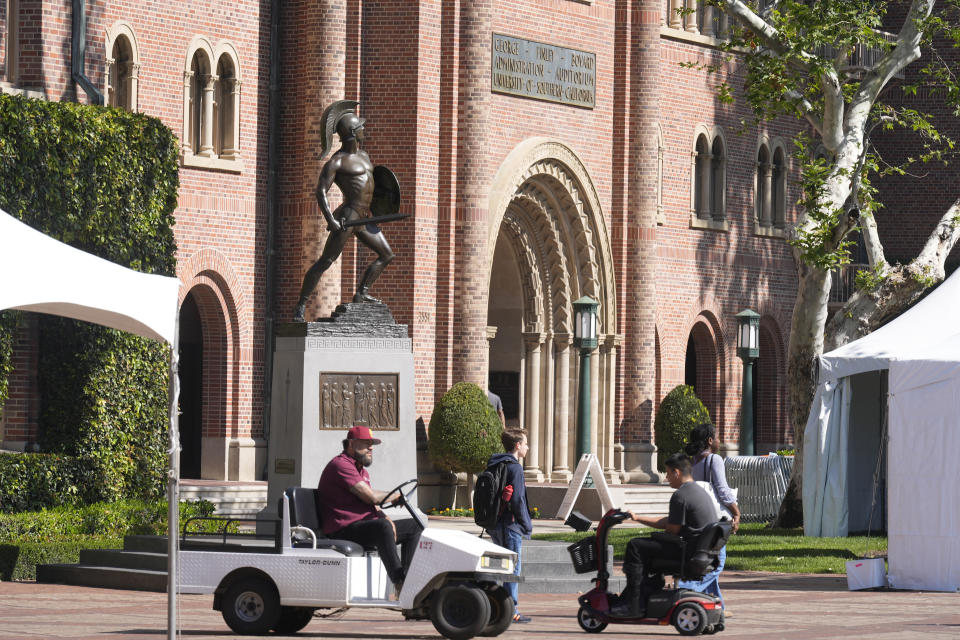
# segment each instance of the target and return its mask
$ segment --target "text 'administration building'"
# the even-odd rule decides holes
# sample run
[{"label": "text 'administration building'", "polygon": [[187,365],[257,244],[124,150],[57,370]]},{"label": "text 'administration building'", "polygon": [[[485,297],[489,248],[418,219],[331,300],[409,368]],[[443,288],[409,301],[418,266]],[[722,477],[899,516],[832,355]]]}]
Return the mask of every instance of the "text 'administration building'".
[{"label": "text 'administration building'", "polygon": [[[238,480],[261,478],[265,457],[264,400],[268,326],[290,320],[305,270],[318,256],[326,231],[314,197],[321,165],[321,112],[334,99],[357,99],[367,124],[366,148],[375,164],[390,166],[399,178],[407,219],[382,227],[397,256],[372,289],[409,328],[414,343],[417,413],[427,423],[434,403],[455,381],[486,383],[503,398],[508,421],[530,429],[527,475],[533,481],[564,481],[574,467],[579,355],[573,344],[572,302],[585,295],[599,301],[599,345],[591,359],[593,447],[612,482],[646,481],[654,468],[653,417],[661,399],[677,384],[694,384],[729,448],[737,448],[742,365],[735,354],[736,313],[748,307],[760,313],[760,358],[755,367],[757,452],[791,441],[784,397],[786,344],[796,281],[794,264],[783,238],[797,199],[789,140],[798,124],[754,125],[745,104],[723,105],[715,96],[720,77],[742,87],[742,74],[716,49],[728,25],[708,8],[681,17],[679,0],[322,0],[86,2],[86,75],[112,104],[159,117],[182,138],[181,192],[177,214],[178,274],[182,282],[184,476]],[[61,0],[6,0],[4,91],[30,91],[52,100],[90,99],[70,76],[71,3]],[[29,325],[21,338],[12,397],[4,411],[3,446],[20,449],[35,439],[38,402],[30,375],[32,344]],[[350,242],[341,260],[325,273],[307,317],[327,315],[353,292],[370,254]],[[269,153],[271,105],[280,111],[275,155]],[[720,76],[680,66],[691,61],[721,65]],[[277,46],[271,47],[271,12],[281,6]],[[270,94],[270,61],[279,60],[279,86]],[[275,265],[268,264],[270,230],[275,229]],[[277,198],[267,198],[270,173],[276,174]]]}]

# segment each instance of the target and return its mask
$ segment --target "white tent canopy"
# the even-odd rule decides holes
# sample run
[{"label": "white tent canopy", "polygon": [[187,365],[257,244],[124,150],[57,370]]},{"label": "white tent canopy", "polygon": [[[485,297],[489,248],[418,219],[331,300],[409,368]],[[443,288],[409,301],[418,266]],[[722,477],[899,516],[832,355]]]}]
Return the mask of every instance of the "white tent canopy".
[{"label": "white tent canopy", "polygon": [[879,446],[883,435],[884,413],[889,437],[886,458],[886,480],[889,582],[893,587],[953,591],[960,588],[960,487],[956,454],[960,447],[960,276],[955,273],[915,306],[875,332],[821,356],[819,384],[805,430],[803,499],[805,534],[820,536],[843,536],[870,521],[874,530],[883,527],[871,502],[874,467],[883,459]]},{"label": "white tent canopy", "polygon": [[3,286],[0,290],[0,309],[18,309],[68,317],[108,326],[172,344],[174,340],[179,279],[139,273],[76,249],[53,239],[0,211],[0,271],[3,275]]},{"label": "white tent canopy", "polygon": [[99,324],[171,344],[170,393],[170,471],[168,475],[169,525],[168,586],[168,638],[176,638],[177,537],[178,524],[178,442],[176,406],[178,391],[176,362],[178,305],[180,283],[177,278],[139,273],[86,253],[55,240],[18,221],[5,212],[0,211],[0,310],[15,309],[58,315]]}]

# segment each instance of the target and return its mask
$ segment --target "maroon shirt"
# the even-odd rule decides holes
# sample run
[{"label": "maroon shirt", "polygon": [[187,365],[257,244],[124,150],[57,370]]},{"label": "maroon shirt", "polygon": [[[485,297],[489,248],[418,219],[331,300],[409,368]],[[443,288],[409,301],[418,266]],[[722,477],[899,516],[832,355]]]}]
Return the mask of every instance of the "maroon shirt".
[{"label": "maroon shirt", "polygon": [[324,534],[328,535],[354,522],[380,517],[375,507],[366,503],[350,491],[351,487],[361,481],[370,482],[369,472],[362,465],[349,456],[345,451],[330,460],[322,473],[318,486],[320,497],[320,516]]}]

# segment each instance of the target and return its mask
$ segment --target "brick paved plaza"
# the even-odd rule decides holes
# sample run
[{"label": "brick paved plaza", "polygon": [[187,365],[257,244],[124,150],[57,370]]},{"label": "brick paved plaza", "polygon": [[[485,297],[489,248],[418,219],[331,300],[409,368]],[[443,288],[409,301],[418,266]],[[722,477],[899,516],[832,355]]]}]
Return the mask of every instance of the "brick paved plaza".
[{"label": "brick paved plaza", "polygon": [[[787,639],[792,640],[866,638],[874,640],[956,640],[960,635],[960,594],[945,593],[895,592],[848,592],[845,577],[730,572],[724,574],[725,597],[733,615],[721,638]],[[97,639],[157,638],[166,636],[166,594],[27,583],[1,582],[0,587],[0,637],[4,640],[42,638]],[[296,638],[398,639],[440,638],[429,621],[405,622],[397,612],[353,609],[337,620],[313,620]],[[576,598],[572,595],[522,595],[522,610],[534,618],[531,624],[510,628],[501,638],[537,640],[586,637],[575,622]],[[193,640],[236,638],[211,608],[212,596],[181,596],[181,638]],[[609,626],[599,638],[681,638],[672,627],[639,626]]]}]

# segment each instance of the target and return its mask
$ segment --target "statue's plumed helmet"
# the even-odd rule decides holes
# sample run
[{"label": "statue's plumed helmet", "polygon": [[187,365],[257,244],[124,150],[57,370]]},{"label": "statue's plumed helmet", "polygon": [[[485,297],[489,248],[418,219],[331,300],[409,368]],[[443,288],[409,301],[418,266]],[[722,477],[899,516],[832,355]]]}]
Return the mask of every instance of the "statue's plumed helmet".
[{"label": "statue's plumed helmet", "polygon": [[339,100],[326,107],[321,119],[323,147],[321,157],[325,156],[331,147],[333,134],[335,131],[342,141],[354,138],[354,132],[363,125],[364,121],[356,115],[356,109],[359,105],[358,101],[348,100]]},{"label": "statue's plumed helmet", "polygon": [[338,121],[336,127],[336,131],[341,140],[344,141],[355,137],[355,131],[363,126],[365,120],[358,117],[354,112],[347,112],[342,115]]}]

